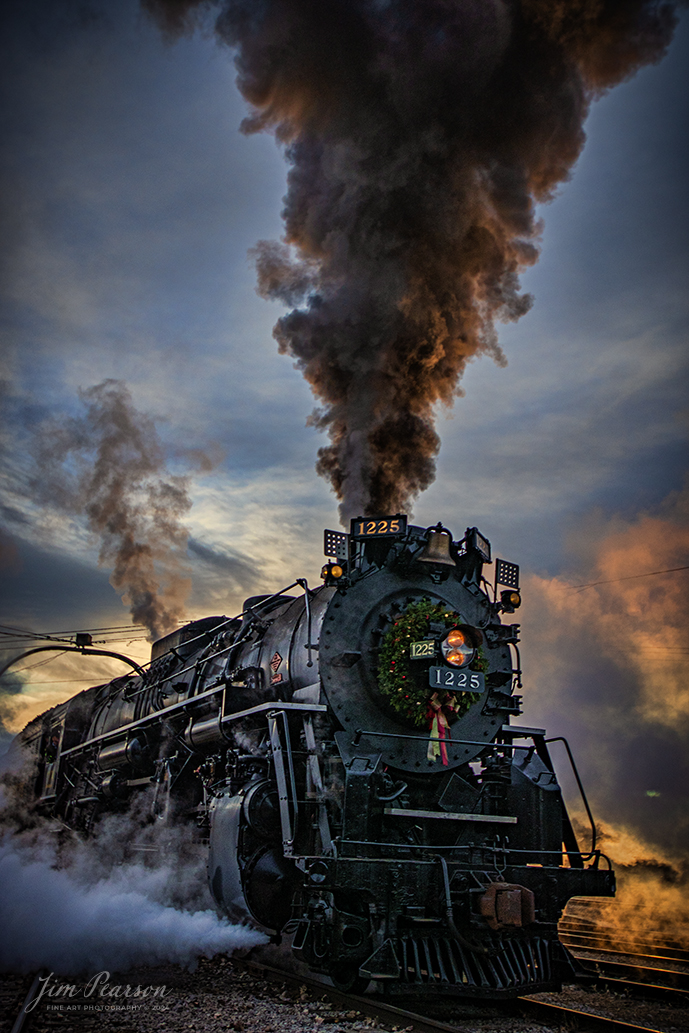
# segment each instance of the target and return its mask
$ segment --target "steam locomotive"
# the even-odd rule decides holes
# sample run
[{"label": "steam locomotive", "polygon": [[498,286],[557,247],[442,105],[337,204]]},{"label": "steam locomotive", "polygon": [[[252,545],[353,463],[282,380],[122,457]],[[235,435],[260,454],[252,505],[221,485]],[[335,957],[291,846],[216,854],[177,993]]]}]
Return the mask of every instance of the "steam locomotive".
[{"label": "steam locomotive", "polygon": [[407,995],[442,994],[497,998],[557,989],[572,972],[570,958],[558,940],[557,921],[570,896],[614,894],[614,873],[598,849],[579,849],[542,730],[512,723],[520,712],[519,625],[502,621],[520,606],[519,567],[498,558],[492,585],[483,574],[492,561],[490,543],[473,527],[458,541],[444,526],[418,528],[399,516],[353,520],[350,533],[326,531],[322,585],[312,589],[303,578],[275,594],[250,597],[239,618],[212,617],[192,622],[154,643],[148,668],[87,690],[31,722],[18,739],[31,761],[34,806],[81,832],[97,834],[98,817],[149,799],[152,823],[187,823],[206,845],[209,889],[217,905],[229,917],[291,942],[291,950],[312,970],[327,974],[342,989]]}]

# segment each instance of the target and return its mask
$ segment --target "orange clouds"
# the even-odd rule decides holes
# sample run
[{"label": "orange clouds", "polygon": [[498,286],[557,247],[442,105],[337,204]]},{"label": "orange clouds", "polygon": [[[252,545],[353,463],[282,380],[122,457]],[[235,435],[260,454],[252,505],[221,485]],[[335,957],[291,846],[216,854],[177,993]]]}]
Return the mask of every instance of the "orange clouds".
[{"label": "orange clouds", "polygon": [[[592,541],[586,542],[586,528],[576,534],[578,552],[589,550],[589,564],[584,577],[546,579],[535,576],[530,578],[524,595],[533,599],[544,627],[541,645],[561,646],[560,638],[565,633],[570,645],[578,640],[581,650],[590,650],[593,643],[599,655],[630,676],[630,693],[624,705],[633,708],[644,723],[686,728],[689,720],[689,570],[637,576],[689,565],[689,488],[668,498],[658,514],[641,514],[629,522],[613,521]],[[560,658],[568,663],[570,651],[568,647]],[[592,587],[580,588],[576,585],[593,583]]]}]

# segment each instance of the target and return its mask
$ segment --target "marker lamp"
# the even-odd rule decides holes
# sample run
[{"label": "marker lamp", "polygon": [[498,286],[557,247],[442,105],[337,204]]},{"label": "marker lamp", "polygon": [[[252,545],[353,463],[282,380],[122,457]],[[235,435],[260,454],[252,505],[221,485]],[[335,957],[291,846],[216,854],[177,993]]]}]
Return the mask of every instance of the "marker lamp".
[{"label": "marker lamp", "polygon": [[503,612],[510,613],[514,612],[521,604],[521,597],[518,590],[511,589],[500,592],[500,605]]},{"label": "marker lamp", "polygon": [[338,579],[342,577],[344,572],[342,566],[336,563],[330,563],[325,565],[324,565],[321,571],[321,576],[324,580],[329,578]]}]

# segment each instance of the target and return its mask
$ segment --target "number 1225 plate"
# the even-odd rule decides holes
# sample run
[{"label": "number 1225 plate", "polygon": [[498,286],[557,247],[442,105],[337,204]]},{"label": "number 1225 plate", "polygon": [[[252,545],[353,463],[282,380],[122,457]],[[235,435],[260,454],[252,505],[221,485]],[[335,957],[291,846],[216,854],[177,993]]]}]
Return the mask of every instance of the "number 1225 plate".
[{"label": "number 1225 plate", "polygon": [[406,533],[407,517],[399,514],[395,516],[372,518],[356,518],[351,521],[351,536],[355,538],[381,537],[402,535]]},{"label": "number 1225 plate", "polygon": [[429,670],[429,685],[434,688],[452,691],[464,691],[482,693],[485,687],[484,674],[480,672],[433,666]]}]

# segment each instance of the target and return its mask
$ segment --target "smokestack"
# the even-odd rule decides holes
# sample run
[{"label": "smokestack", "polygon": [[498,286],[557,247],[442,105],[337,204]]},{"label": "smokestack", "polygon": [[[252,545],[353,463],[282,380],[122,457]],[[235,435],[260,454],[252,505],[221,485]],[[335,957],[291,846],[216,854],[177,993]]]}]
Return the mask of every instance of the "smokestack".
[{"label": "smokestack", "polygon": [[183,615],[184,604],[191,585],[185,558],[188,532],[179,519],[191,508],[187,477],[172,475],[166,469],[163,449],[153,422],[133,406],[129,391],[122,382],[110,379],[79,393],[87,411],[83,417],[52,421],[41,428],[34,451],[39,473],[32,485],[40,501],[48,502],[74,516],[85,516],[88,527],[100,540],[99,563],[113,567],[110,581],[129,607],[134,622],[147,626],[151,641],[174,629]]},{"label": "smokestack", "polygon": [[142,5],[173,35],[192,28],[197,14],[217,6],[217,34],[234,52],[239,86],[252,111],[241,127],[246,134],[272,128],[291,165],[284,211],[284,244],[260,242],[255,251],[260,294],[294,307],[274,327],[280,351],[293,356],[321,405],[309,422],[329,433],[330,444],[320,449],[317,470],[334,485],[344,523],[352,514],[408,511],[411,501],[433,481],[440,442],[434,427],[437,405],[452,406],[468,360],[485,353],[503,365],[494,323],[518,320],[530,308],[531,298],[520,293],[518,274],[537,260],[540,226],[534,211],[568,177],[585,141],[583,125],[592,99],[665,53],[677,20],[675,0],[387,0],[217,0],[142,0]]}]

